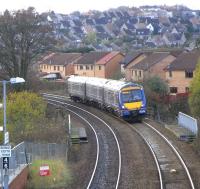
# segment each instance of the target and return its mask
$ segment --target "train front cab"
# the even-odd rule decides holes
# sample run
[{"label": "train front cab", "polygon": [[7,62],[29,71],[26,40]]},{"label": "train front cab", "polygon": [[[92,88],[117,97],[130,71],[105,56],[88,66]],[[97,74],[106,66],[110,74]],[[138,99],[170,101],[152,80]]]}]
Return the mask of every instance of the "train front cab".
[{"label": "train front cab", "polygon": [[122,118],[126,120],[137,120],[141,121],[144,116],[145,116],[146,112],[146,100],[143,88],[140,86],[128,86],[123,88],[122,88],[119,94],[119,99],[120,113]]}]

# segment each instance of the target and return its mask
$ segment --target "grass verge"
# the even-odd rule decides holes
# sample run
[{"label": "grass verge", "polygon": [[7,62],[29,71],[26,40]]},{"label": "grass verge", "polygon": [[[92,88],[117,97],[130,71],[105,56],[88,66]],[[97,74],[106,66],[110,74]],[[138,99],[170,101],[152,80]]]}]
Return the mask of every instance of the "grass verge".
[{"label": "grass verge", "polygon": [[[67,186],[70,182],[71,178],[69,169],[67,167],[66,163],[65,163],[61,160],[36,160],[30,165],[29,172],[29,176],[27,189],[58,189],[63,188],[61,189],[67,188]],[[50,175],[48,176],[40,176],[40,166],[44,166],[42,165],[48,165],[49,167]]]}]

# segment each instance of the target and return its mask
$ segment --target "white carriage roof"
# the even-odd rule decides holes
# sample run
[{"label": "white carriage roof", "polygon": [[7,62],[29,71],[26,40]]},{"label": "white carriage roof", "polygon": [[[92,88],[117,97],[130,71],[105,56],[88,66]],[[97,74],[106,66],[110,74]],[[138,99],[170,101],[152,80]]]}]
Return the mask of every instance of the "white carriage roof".
[{"label": "white carriage roof", "polygon": [[97,86],[103,86],[107,89],[114,90],[119,90],[121,89],[128,84],[127,82],[116,80],[107,79],[94,77],[77,76],[70,76],[70,78],[68,80],[70,81],[82,83],[95,84]]},{"label": "white carriage roof", "polygon": [[73,75],[69,77],[68,80],[69,81],[81,83],[85,83],[88,79],[88,77],[80,76],[75,76]]},{"label": "white carriage roof", "polygon": [[105,85],[104,87],[108,89],[115,90],[119,90],[125,86],[126,84],[127,86],[127,83],[123,81],[113,80],[109,80]]},{"label": "white carriage roof", "polygon": [[104,86],[106,83],[107,82],[110,80],[102,78],[89,77],[86,82],[88,84],[99,86]]}]

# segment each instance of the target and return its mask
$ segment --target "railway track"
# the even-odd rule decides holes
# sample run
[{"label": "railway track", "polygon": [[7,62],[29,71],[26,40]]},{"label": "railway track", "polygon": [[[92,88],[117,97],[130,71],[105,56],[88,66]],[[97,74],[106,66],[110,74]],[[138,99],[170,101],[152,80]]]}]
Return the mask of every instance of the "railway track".
[{"label": "railway track", "polygon": [[119,143],[117,138],[115,134],[112,129],[106,122],[95,115],[77,106],[65,103],[62,101],[56,100],[48,97],[44,97],[48,100],[48,102],[54,105],[60,105],[66,110],[79,117],[91,127],[96,137],[96,147],[97,145],[96,153],[97,151],[96,156],[95,165],[89,180],[88,182],[87,189],[103,189],[107,188],[112,189],[117,189],[118,187],[120,177],[121,167],[121,155]]},{"label": "railway track", "polygon": [[[174,188],[179,189],[190,189],[188,188],[194,189],[195,187],[188,169],[183,159],[174,146],[158,131],[150,125],[148,123],[144,122],[140,124],[134,124],[134,126],[126,122],[123,124],[127,125],[133,130],[139,134],[142,137],[152,153],[154,157],[154,161],[156,162],[157,168],[158,176],[157,180],[159,180],[159,187],[155,187],[157,188],[166,189],[170,189]],[[66,97],[56,96],[51,96],[54,98],[62,100],[67,100]],[[119,187],[116,183],[115,188]],[[134,188],[140,188],[139,186]],[[123,122],[121,119],[120,122]],[[119,180],[116,182],[119,183]],[[146,186],[147,189],[149,187],[147,186]],[[145,188],[145,187],[140,187],[143,188]],[[90,120],[93,121],[95,120]],[[119,174],[118,177],[119,179]]]}]

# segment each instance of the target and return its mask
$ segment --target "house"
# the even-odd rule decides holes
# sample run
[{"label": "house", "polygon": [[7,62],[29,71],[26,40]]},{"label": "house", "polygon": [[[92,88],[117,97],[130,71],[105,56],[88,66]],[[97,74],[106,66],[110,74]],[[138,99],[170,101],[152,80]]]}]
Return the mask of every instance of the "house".
[{"label": "house", "polygon": [[121,70],[122,74],[124,71],[125,75],[125,79],[128,81],[130,81],[132,78],[132,73],[130,68],[142,60],[147,57],[147,54],[146,54],[142,52],[130,52],[132,53],[128,53],[121,62],[122,67]]},{"label": "house", "polygon": [[177,58],[169,53],[171,52],[154,52],[150,54],[136,64],[131,67],[130,66],[131,75],[131,79],[134,81],[143,81],[151,77],[156,76],[157,76],[164,80],[166,79],[166,75],[164,69],[167,66],[173,61]]},{"label": "house", "polygon": [[74,68],[73,64],[82,56],[81,53],[51,53],[47,55],[40,61],[39,62],[39,69],[40,73],[52,74],[59,73],[62,78],[65,78],[70,75],[74,74]]},{"label": "house", "polygon": [[169,86],[170,92],[170,93],[174,94],[181,93],[185,93],[189,92],[189,90],[190,84],[194,75],[195,68],[198,61],[200,57],[200,51],[198,50],[193,50],[195,51],[188,52],[184,52],[179,55],[170,65],[166,67],[165,72],[167,81]]},{"label": "house", "polygon": [[120,64],[119,64],[123,58],[124,57],[123,54],[117,51],[112,51],[114,52],[90,52],[83,55],[74,65],[75,73],[76,75],[92,77],[111,78],[117,73],[120,72]]}]

